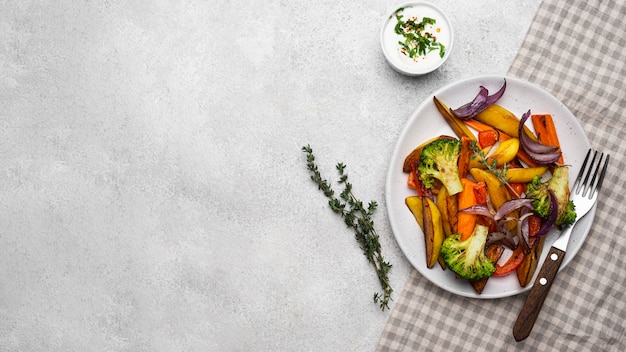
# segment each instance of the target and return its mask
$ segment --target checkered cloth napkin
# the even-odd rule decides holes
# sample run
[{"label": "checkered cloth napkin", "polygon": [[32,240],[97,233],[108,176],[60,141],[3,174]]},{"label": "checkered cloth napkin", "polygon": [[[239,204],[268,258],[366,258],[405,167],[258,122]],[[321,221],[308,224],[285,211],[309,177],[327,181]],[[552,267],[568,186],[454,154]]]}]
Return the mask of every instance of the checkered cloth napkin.
[{"label": "checkered cloth napkin", "polygon": [[396,301],[376,351],[626,351],[626,207],[625,203],[626,137],[626,0],[545,0],[540,6],[522,46],[509,71],[509,75],[531,82],[545,89],[565,104],[578,119],[589,138],[592,147],[611,154],[611,161],[599,200],[594,223],[584,244],[573,260],[558,276],[546,300],[530,336],[517,344],[512,335],[512,328],[527,294],[492,300],[483,300],[460,297],[438,288],[414,270]]}]

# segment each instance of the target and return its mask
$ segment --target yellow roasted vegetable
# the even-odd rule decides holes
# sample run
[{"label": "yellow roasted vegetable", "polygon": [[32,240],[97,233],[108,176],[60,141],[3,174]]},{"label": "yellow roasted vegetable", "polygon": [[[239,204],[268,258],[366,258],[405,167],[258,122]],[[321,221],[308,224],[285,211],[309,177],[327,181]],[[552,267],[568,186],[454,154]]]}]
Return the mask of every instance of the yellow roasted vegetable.
[{"label": "yellow roasted vegetable", "polygon": [[458,204],[456,195],[450,196],[444,186],[439,192],[436,197],[437,208],[438,207],[441,214],[443,230],[445,235],[448,236],[457,232],[457,220]]},{"label": "yellow roasted vegetable", "polygon": [[[474,117],[474,119],[501,131],[512,137],[518,137],[518,130],[520,122],[519,118],[515,116],[512,112],[496,104],[493,104]],[[525,130],[532,140],[537,140],[533,133],[528,127],[524,126]]]},{"label": "yellow roasted vegetable", "polygon": [[423,221],[423,204],[422,197],[418,196],[410,196],[405,199],[405,203],[411,212],[419,226],[422,231],[424,230]]},{"label": "yellow roasted vegetable", "polygon": [[496,209],[499,209],[501,205],[505,202],[511,198],[505,186],[501,184],[497,177],[490,172],[479,168],[470,168],[470,173],[474,179],[478,182],[482,181],[486,183],[489,196],[492,203]]},{"label": "yellow roasted vegetable", "polygon": [[[497,166],[501,166],[506,163],[508,163],[514,159],[517,155],[520,146],[519,139],[515,138],[511,138],[501,142],[495,151],[491,155],[488,154],[491,147],[487,147],[481,151],[486,155],[489,155],[487,162],[491,165],[495,159]],[[479,161],[479,158],[472,158],[469,164],[469,168],[487,168],[484,164]]]},{"label": "yellow roasted vegetable", "polygon": [[426,263],[428,268],[432,268],[438,260],[440,256],[440,250],[445,236],[442,224],[441,214],[436,204],[428,197],[410,196],[405,199],[405,203],[414,216],[424,235],[426,258]]},{"label": "yellow roasted vegetable", "polygon": [[547,170],[549,166],[537,166],[539,167],[521,168],[511,168],[506,171],[506,176],[507,180],[511,183],[528,183],[532,181],[536,176],[542,176]]},{"label": "yellow roasted vegetable", "polygon": [[423,220],[424,226],[425,244],[427,264],[427,268],[432,268],[438,260],[440,255],[441,247],[445,237],[442,225],[441,215],[435,203],[429,197],[424,197],[423,202],[423,213],[424,217]]}]

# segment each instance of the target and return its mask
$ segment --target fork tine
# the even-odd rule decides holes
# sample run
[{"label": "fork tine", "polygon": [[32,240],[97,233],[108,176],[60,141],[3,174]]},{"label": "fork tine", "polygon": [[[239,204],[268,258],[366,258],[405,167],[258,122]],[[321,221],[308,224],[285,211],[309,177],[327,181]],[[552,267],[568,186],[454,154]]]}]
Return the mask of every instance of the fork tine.
[{"label": "fork tine", "polygon": [[[606,157],[604,159],[604,163],[602,167],[602,169],[599,175],[597,184],[596,185],[591,194],[591,197],[594,197],[600,190],[606,173],[610,157],[610,155],[606,153]],[[594,177],[595,179],[595,174]]]},{"label": "fork tine", "polygon": [[586,167],[589,160],[589,156],[591,155],[592,149],[589,149],[577,176],[572,190],[575,193],[579,193],[582,186],[583,188],[584,184],[584,183],[580,182],[585,174]]},{"label": "fork tine", "polygon": [[586,191],[588,193],[589,197],[589,198],[593,198],[595,192],[596,182],[597,177],[601,166],[601,162],[603,157],[603,153],[600,154],[598,160],[597,164],[594,164],[598,152],[596,150],[592,164],[594,166],[592,175],[590,174],[592,177],[589,183],[587,183],[587,187],[588,187]]},{"label": "fork tine", "polygon": [[[596,151],[589,149],[578,175],[573,188],[573,192],[590,199],[594,198],[602,185],[604,179],[610,156],[601,152],[598,156],[598,151]],[[590,156],[592,156],[590,163],[589,160]]]},{"label": "fork tine", "polygon": [[[583,182],[582,181],[582,186],[581,195],[586,196],[593,188],[594,179],[597,172],[596,168],[598,164],[596,164],[596,159],[598,155],[597,151],[593,151],[593,157],[591,161]],[[592,178],[590,183],[589,180],[590,176]],[[590,151],[591,153],[591,148]]]}]

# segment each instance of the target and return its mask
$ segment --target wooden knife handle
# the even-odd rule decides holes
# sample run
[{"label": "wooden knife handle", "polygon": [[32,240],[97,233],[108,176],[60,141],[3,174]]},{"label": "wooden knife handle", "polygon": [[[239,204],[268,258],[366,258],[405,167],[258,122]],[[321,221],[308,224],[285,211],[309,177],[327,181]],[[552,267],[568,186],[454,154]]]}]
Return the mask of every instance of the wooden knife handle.
[{"label": "wooden knife handle", "polygon": [[564,251],[551,247],[551,248],[544,262],[520,312],[513,328],[513,334],[516,341],[521,341],[528,337],[541,310],[543,304],[565,255]]}]

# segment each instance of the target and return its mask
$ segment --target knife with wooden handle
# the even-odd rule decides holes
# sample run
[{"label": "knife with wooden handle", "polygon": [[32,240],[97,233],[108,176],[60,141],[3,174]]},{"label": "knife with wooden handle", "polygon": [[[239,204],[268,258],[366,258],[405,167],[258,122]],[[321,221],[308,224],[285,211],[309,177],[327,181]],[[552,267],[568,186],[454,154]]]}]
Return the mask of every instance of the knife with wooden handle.
[{"label": "knife with wooden handle", "polygon": [[565,251],[552,246],[546,259],[543,264],[524,304],[513,327],[513,334],[516,341],[521,341],[528,337],[540,312],[544,302],[565,255]]}]

